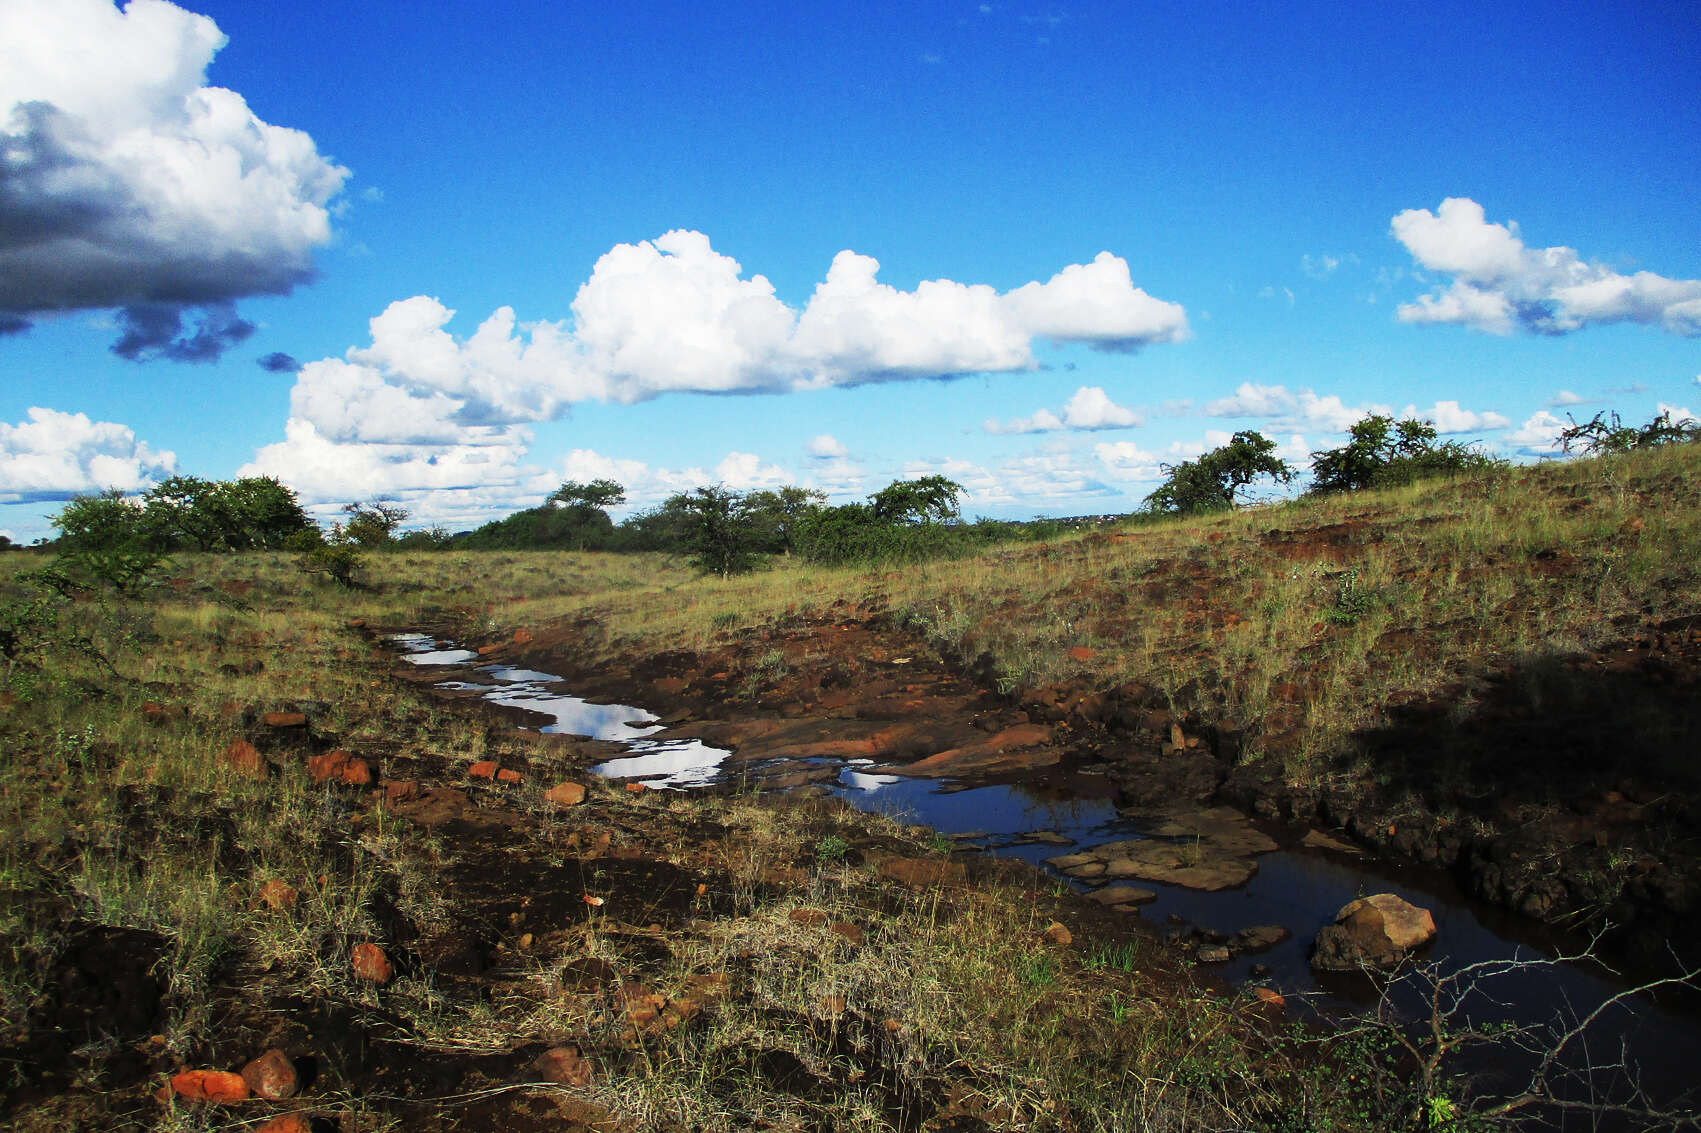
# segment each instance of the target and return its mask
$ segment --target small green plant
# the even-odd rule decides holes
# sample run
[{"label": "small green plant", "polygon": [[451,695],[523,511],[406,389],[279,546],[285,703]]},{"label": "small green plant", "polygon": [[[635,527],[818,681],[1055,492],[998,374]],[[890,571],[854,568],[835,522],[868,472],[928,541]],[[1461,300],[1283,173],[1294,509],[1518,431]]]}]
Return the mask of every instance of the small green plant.
[{"label": "small green plant", "polygon": [[1060,970],[1060,962],[1049,953],[1038,953],[1021,962],[1018,972],[1018,977],[1023,984],[1035,987],[1049,986],[1056,981]]},{"label": "small green plant", "polygon": [[849,843],[834,833],[821,837],[815,847],[815,857],[818,864],[825,865],[840,862],[846,857],[850,848]]},{"label": "small green plant", "polygon": [[1095,946],[1088,956],[1085,962],[1087,969],[1098,971],[1112,970],[1128,973],[1136,971],[1137,951],[1134,942],[1121,942],[1117,943],[1101,942]]},{"label": "small green plant", "polygon": [[1380,602],[1375,591],[1359,585],[1359,567],[1350,567],[1339,576],[1333,604],[1325,612],[1326,619],[1334,624],[1345,625],[1355,624],[1361,617]]},{"label": "small green plant", "polygon": [[726,631],[736,628],[742,620],[741,615],[738,611],[729,610],[715,614],[711,620],[711,627],[717,631]]}]

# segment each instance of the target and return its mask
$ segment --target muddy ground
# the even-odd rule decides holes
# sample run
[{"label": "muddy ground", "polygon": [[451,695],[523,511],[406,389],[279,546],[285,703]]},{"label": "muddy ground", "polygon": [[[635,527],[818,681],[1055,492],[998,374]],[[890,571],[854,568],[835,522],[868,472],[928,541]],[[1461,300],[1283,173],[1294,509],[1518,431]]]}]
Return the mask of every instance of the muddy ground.
[{"label": "muddy ground", "polygon": [[[1311,828],[1332,829],[1373,854],[1447,869],[1468,893],[1527,916],[1587,932],[1609,926],[1617,945],[1654,958],[1678,949],[1693,963],[1701,908],[1701,618],[1625,628],[1625,636],[1607,647],[1526,669],[1508,668],[1433,700],[1388,706],[1389,725],[1357,737],[1357,759],[1315,785],[1296,786],[1285,780],[1279,754],[1244,762],[1241,736],[1208,719],[1176,714],[1163,694],[1137,683],[1114,688],[1054,686],[1014,697],[996,692],[991,672],[939,658],[880,610],[839,605],[825,613],[744,632],[714,652],[609,657],[600,627],[587,623],[523,629],[515,641],[487,644],[488,655],[562,676],[577,695],[646,707],[673,725],[668,735],[693,736],[735,752],[729,768],[783,787],[834,776],[836,770],[801,762],[819,757],[873,759],[879,770],[913,775],[1018,778],[1034,790],[1080,791],[1086,783],[1105,784],[1130,813],[1160,813],[1187,806],[1226,803],[1278,824],[1294,842]],[[1275,711],[1303,723],[1304,689]]]}]

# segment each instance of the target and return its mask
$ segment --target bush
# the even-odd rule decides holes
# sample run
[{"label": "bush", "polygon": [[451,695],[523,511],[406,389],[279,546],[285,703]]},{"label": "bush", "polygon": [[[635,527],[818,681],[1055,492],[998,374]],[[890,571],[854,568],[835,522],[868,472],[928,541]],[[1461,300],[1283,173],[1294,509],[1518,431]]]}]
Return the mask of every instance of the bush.
[{"label": "bush", "polygon": [[323,542],[300,555],[296,562],[299,570],[311,574],[323,574],[340,585],[350,589],[358,589],[360,585],[358,576],[365,563],[357,546],[347,541]]},{"label": "bush", "polygon": [[1436,444],[1437,430],[1431,421],[1416,419],[1398,421],[1387,415],[1370,415],[1349,428],[1350,443],[1340,448],[1311,453],[1314,482],[1309,490],[1314,496],[1379,487],[1391,487],[1437,477],[1479,474],[1508,466],[1507,462],[1456,441]]},{"label": "bush", "polygon": [[1680,443],[1694,443],[1701,439],[1701,424],[1690,418],[1673,421],[1670,410],[1665,410],[1641,427],[1624,425],[1617,411],[1597,413],[1590,421],[1579,424],[1568,414],[1572,424],[1557,436],[1563,451],[1570,454],[1574,449],[1588,455],[1608,455]]}]

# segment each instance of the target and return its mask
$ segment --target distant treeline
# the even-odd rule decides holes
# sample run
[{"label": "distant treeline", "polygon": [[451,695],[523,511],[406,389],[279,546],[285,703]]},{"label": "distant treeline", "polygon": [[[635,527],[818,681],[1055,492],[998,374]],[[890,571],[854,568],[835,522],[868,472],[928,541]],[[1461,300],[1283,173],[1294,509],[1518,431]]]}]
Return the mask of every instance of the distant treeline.
[{"label": "distant treeline", "polygon": [[[159,556],[180,551],[294,550],[303,554],[303,566],[351,582],[363,550],[564,550],[668,553],[686,556],[704,572],[727,574],[750,569],[772,557],[789,555],[820,564],[900,563],[967,554],[998,542],[1048,539],[1080,525],[1084,520],[964,521],[959,511],[963,485],[937,475],[894,482],[860,502],[829,506],[822,491],[798,487],[738,492],[717,484],[676,494],[615,524],[608,511],[627,502],[625,488],[612,480],[568,481],[537,506],[455,535],[439,528],[401,532],[409,512],[393,501],[353,502],[342,508],[346,519],[323,530],[305,513],[294,492],[270,477],[217,481],[175,476],[137,497],[114,491],[73,499],[52,521],[60,535],[52,546],[72,553]],[[1479,475],[1505,468],[1508,462],[1469,445],[1439,440],[1433,422],[1376,415],[1355,423],[1343,447],[1311,453],[1310,495],[1326,495],[1443,477]],[[1142,518],[1233,509],[1248,486],[1261,479],[1288,484],[1298,475],[1267,436],[1249,430],[1193,460],[1162,467],[1168,478],[1143,501]],[[1616,413],[1603,413],[1558,434],[1563,450],[1599,455],[1701,440],[1701,425],[1663,413],[1644,426],[1625,426]]]}]

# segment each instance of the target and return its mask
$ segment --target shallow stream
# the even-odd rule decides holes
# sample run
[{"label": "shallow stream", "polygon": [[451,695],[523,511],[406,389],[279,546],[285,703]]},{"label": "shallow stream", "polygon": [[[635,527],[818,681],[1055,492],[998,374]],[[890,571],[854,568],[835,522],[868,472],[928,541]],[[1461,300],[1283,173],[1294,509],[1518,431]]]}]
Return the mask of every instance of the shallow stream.
[{"label": "shallow stream", "polygon": [[[1358,896],[1389,891],[1431,911],[1439,932],[1418,958],[1452,967],[1512,959],[1546,959],[1587,944],[1465,896],[1441,873],[1354,859],[1348,855],[1294,847],[1257,856],[1258,871],[1244,885],[1213,893],[1153,882],[1138,882],[1159,895],[1137,915],[1166,931],[1201,929],[1231,935],[1250,926],[1281,924],[1293,935],[1266,951],[1242,954],[1207,969],[1227,980],[1268,982],[1298,1004],[1328,1015],[1373,1005],[1382,990],[1368,977],[1314,972],[1309,965],[1310,940],[1344,905]],[[885,813],[931,828],[954,842],[1041,865],[1050,858],[1111,841],[1143,837],[1142,822],[1119,813],[1102,780],[1040,785],[1016,782],[976,784],[868,773],[866,761],[809,761],[820,766],[825,789],[862,810]],[[637,779],[659,789],[688,789],[717,783],[729,753],[694,740],[651,738],[665,729],[654,714],[631,706],[592,703],[565,693],[554,675],[497,664],[476,665],[477,655],[422,634],[401,634],[391,639],[413,665],[475,665],[476,678],[443,682],[443,689],[481,690],[490,702],[555,718],[539,730],[623,743],[632,753],[597,765],[596,773],[613,779]],[[1616,1058],[1621,1040],[1644,1072],[1645,1086],[1663,1099],[1694,1088],[1701,1051],[1701,1019],[1692,998],[1643,996],[1628,1000],[1591,1028],[1595,1060]],[[1597,965],[1563,964],[1533,967],[1502,976],[1473,999],[1473,1016],[1522,1024],[1546,1024],[1561,1010],[1580,1017],[1625,988],[1626,983]],[[1406,1011],[1420,1007],[1415,987],[1395,1001]],[[1057,883],[1087,892],[1092,886],[1054,874]]]}]

